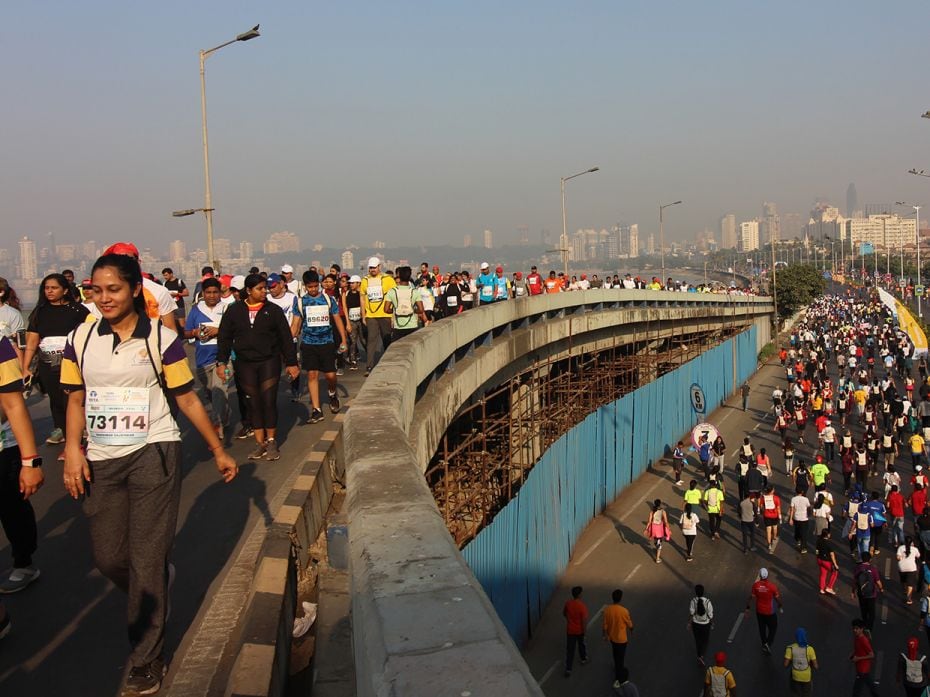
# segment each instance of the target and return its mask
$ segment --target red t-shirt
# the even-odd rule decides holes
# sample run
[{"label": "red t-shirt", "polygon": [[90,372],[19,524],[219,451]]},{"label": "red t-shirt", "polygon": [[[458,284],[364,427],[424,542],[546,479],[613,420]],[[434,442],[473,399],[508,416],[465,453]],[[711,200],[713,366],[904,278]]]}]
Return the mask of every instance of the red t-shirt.
[{"label": "red t-shirt", "polygon": [[570,599],[564,604],[563,613],[567,621],[566,630],[568,635],[579,635],[585,632],[586,625],[588,618],[588,610],[584,602],[578,599]]},{"label": "red t-shirt", "polygon": [[888,510],[893,517],[900,518],[905,516],[905,500],[903,496],[900,492],[890,492],[887,499]]},{"label": "red t-shirt", "polygon": [[543,293],[543,285],[541,276],[537,273],[531,273],[526,278],[526,282],[530,295],[537,295]]},{"label": "red t-shirt", "polygon": [[[868,637],[864,633],[854,637],[854,656],[868,655],[873,653],[872,645]],[[858,674],[870,674],[872,666],[872,658],[860,659],[855,661],[855,669]]]},{"label": "red t-shirt", "polygon": [[752,585],[752,595],[755,599],[756,603],[756,613],[763,615],[771,615],[775,614],[775,600],[780,601],[780,593],[775,585],[771,583],[766,579],[761,579]]},{"label": "red t-shirt", "polygon": [[927,495],[927,491],[923,489],[917,490],[915,489],[911,494],[909,500],[912,510],[915,515],[919,515],[923,513],[924,506],[926,505]]}]

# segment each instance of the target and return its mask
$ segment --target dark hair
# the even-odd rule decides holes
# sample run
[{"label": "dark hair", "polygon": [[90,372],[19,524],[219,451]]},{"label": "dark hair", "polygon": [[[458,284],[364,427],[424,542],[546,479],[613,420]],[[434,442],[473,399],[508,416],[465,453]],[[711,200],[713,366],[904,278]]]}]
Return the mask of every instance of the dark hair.
[{"label": "dark hair", "polygon": [[704,595],[705,589],[703,585],[701,584],[696,584],[694,587],[695,595],[699,597],[705,596]]},{"label": "dark hair", "polygon": [[259,274],[255,273],[251,273],[245,278],[244,285],[244,290],[250,290],[267,280]]},{"label": "dark hair", "polygon": [[122,254],[114,254],[110,253],[98,258],[91,269],[91,277],[97,269],[112,267],[116,269],[120,279],[126,282],[134,289],[138,286],[140,290],[139,294],[133,298],[133,308],[139,315],[146,315],[146,305],[144,295],[141,291],[143,280],[140,264],[136,258]]},{"label": "dark hair", "polygon": [[201,286],[201,292],[209,288],[215,288],[220,289],[221,285],[218,279],[210,277],[202,281]]},{"label": "dark hair", "polygon": [[0,276],[0,299],[3,303],[12,307],[17,310],[21,310],[21,303],[14,289],[10,286],[8,281],[4,278]]},{"label": "dark hair", "polygon": [[311,269],[312,270],[305,271],[302,276],[302,280],[305,285],[312,283],[319,283],[320,279],[318,274],[315,270]]},{"label": "dark hair", "polygon": [[169,273],[173,274],[174,273],[172,269],[169,267],[164,267],[161,272],[162,274]]},{"label": "dark hair", "polygon": [[831,535],[831,531],[829,527],[825,527],[821,532],[820,537],[825,539]]},{"label": "dark hair", "polygon": [[571,589],[571,593],[572,597],[576,599],[581,595],[583,591],[583,587],[581,586],[575,586]]},{"label": "dark hair", "polygon": [[49,280],[53,280],[65,290],[64,297],[67,304],[73,308],[78,304],[75,300],[71,292],[71,286],[62,273],[51,273],[44,277],[40,283],[38,302],[32,311],[29,316],[29,322],[30,324],[41,308],[49,305],[49,304],[44,292],[44,286]]},{"label": "dark hair", "polygon": [[401,266],[396,268],[396,273],[399,281],[405,283],[409,283],[412,277],[412,272],[411,267],[407,266]]},{"label": "dark hair", "polygon": [[65,269],[61,271],[61,275],[63,276],[66,274],[71,274],[73,278],[75,272],[71,269]]},{"label": "dark hair", "polygon": [[330,268],[335,269],[337,274],[341,272],[342,268],[339,264],[335,263],[333,263]]},{"label": "dark hair", "polygon": [[612,598],[613,602],[618,603],[622,600],[623,595],[623,591],[620,589],[616,589],[612,591]]},{"label": "dark hair", "polygon": [[250,275],[259,273],[259,268],[255,266],[254,266],[249,269],[249,273]]},{"label": "dark hair", "polygon": [[208,273],[213,274],[214,270],[212,266],[203,266],[201,270],[201,275],[204,275]]},{"label": "dark hair", "polygon": [[911,548],[913,544],[913,536],[905,536],[904,544],[905,548],[905,555],[910,557]]}]

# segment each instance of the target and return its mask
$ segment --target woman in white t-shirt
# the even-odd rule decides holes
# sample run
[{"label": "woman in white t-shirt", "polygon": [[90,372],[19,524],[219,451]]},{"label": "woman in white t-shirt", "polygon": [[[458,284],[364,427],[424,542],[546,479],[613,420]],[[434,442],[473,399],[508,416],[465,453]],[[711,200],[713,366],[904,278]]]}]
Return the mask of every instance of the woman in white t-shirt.
[{"label": "woman in white t-shirt", "polygon": [[694,513],[692,504],[687,503],[681,516],[679,522],[685,539],[687,552],[686,561],[693,561],[693,549],[698,531],[699,519],[698,515]]},{"label": "woman in white t-shirt", "polygon": [[900,580],[905,590],[906,600],[906,604],[913,604],[912,595],[917,579],[917,574],[920,561],[920,554],[917,547],[913,543],[913,538],[906,535],[904,544],[898,547],[896,554]]}]

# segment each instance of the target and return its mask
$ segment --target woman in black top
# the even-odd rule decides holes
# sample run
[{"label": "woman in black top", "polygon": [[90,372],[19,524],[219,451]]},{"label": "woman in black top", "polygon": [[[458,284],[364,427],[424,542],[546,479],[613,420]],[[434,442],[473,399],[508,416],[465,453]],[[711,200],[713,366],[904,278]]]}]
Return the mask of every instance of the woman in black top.
[{"label": "woman in black top", "polygon": [[249,455],[249,459],[277,460],[280,456],[276,440],[277,412],[277,394],[280,377],[282,355],[289,376],[293,381],[299,374],[295,345],[288,322],[282,309],[273,303],[266,302],[266,280],[258,274],[251,274],[245,278],[245,300],[229,305],[220,323],[218,338],[217,373],[225,378],[226,365],[233,350],[236,355],[234,366],[240,385],[249,403],[249,419],[257,444],[256,450]]},{"label": "woman in black top", "polygon": [[67,335],[87,319],[89,310],[70,296],[68,280],[62,274],[54,273],[45,277],[41,282],[38,304],[30,315],[26,333],[26,346],[23,358],[23,378],[28,381],[33,376],[30,366],[33,357],[38,353],[39,358],[37,367],[38,377],[49,398],[54,428],[46,442],[50,444],[64,443],[65,437],[67,399],[60,385],[61,359]]}]

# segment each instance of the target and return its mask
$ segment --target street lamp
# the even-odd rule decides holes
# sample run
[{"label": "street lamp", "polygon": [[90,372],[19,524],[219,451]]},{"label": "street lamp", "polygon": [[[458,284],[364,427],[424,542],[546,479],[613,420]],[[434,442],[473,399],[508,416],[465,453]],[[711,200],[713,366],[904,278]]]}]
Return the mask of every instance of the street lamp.
[{"label": "street lamp", "polygon": [[666,277],[664,251],[664,222],[663,213],[665,208],[681,204],[682,200],[680,200],[667,204],[660,204],[659,209],[660,235],[660,244],[661,266],[662,272],[660,282],[665,285]]},{"label": "street lamp", "polygon": [[[922,206],[901,201],[897,201],[896,205],[909,206],[915,210],[915,237],[917,260],[917,287],[921,286],[921,269],[920,246],[919,221],[919,211]],[[918,316],[922,318],[922,309],[921,294],[917,293],[915,288],[915,295],[917,296],[918,310]]]},{"label": "street lamp", "polygon": [[565,177],[560,177],[562,221],[563,223],[562,242],[560,245],[560,251],[562,251],[564,272],[565,279],[568,279],[568,251],[567,222],[565,204],[565,182],[569,180],[589,173],[593,173],[599,171],[599,167],[596,166],[584,171]]},{"label": "street lamp", "polygon": [[252,29],[239,34],[233,39],[207,50],[199,50],[199,67],[201,90],[202,136],[204,167],[204,182],[205,188],[203,208],[178,210],[171,213],[175,217],[184,217],[199,212],[203,212],[205,216],[207,229],[207,256],[210,263],[217,272],[220,270],[219,263],[215,256],[213,232],[213,212],[209,166],[208,139],[205,86],[205,62],[208,57],[219,50],[234,43],[248,41],[260,36],[259,25],[255,25]]}]

